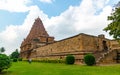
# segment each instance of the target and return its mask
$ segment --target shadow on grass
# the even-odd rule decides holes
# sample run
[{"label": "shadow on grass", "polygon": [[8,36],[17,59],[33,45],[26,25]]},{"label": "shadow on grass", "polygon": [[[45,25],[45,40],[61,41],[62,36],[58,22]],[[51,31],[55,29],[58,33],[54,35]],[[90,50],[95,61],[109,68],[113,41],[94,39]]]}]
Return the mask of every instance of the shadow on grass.
[{"label": "shadow on grass", "polygon": [[11,71],[2,71],[0,74],[1,75],[9,75],[13,72]]}]

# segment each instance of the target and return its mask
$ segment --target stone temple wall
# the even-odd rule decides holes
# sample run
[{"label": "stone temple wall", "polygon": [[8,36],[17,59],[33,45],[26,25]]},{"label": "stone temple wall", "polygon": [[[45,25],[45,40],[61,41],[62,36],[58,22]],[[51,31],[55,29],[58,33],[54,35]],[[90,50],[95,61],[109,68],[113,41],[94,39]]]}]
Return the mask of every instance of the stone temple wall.
[{"label": "stone temple wall", "polygon": [[36,49],[37,53],[36,51],[37,55],[37,57],[48,57],[54,55],[54,56],[57,55],[55,56],[59,55],[60,56],[61,55],[74,53],[76,51],[81,51],[82,49],[82,42],[81,35],[77,35],[76,37],[72,38],[73,37],[70,38],[55,42],[55,43],[44,46]]},{"label": "stone temple wall", "polygon": [[103,42],[105,41],[105,43],[109,51],[111,44],[111,40],[107,39],[104,37],[95,36],[84,34],[82,36],[82,40],[83,44],[82,42],[83,50],[86,51],[95,51],[93,52],[98,51],[103,51],[104,50],[104,46]]},{"label": "stone temple wall", "polygon": [[[32,58],[45,59],[43,58],[47,59],[45,58],[50,59],[64,59],[66,55],[70,54],[74,55],[76,59],[80,60],[84,58],[82,57],[87,53],[93,53],[98,51],[102,51],[103,49],[103,42],[101,41],[106,41],[106,44],[109,50],[110,44],[110,40],[107,39],[94,36],[92,36],[85,34],[81,34],[65,39],[61,40],[51,44],[37,48],[36,50],[35,48],[36,52],[36,57],[34,57]],[[34,55],[31,55],[31,59],[32,57]]]},{"label": "stone temple wall", "polygon": [[[20,57],[26,59],[30,58],[35,59],[53,59],[63,59],[67,56],[65,55],[71,54],[75,56],[76,61],[82,62],[84,55],[88,53],[93,53],[95,57],[96,58],[98,59],[103,56],[103,55],[111,50],[117,50],[115,49],[120,50],[120,46],[118,42],[114,40],[112,40],[106,39],[104,35],[103,34],[96,36],[89,35],[85,34],[82,33],[59,41],[54,41],[54,37],[50,36],[49,35],[45,29],[41,19],[38,17],[33,24],[32,28],[31,28],[30,32],[26,38],[23,41],[20,47],[21,51],[20,52]],[[113,52],[113,54],[110,54],[110,56],[108,56],[103,60],[107,60],[104,62],[109,62],[108,60],[112,60],[113,57],[115,57],[114,51]],[[109,55],[109,53],[107,54]]]}]

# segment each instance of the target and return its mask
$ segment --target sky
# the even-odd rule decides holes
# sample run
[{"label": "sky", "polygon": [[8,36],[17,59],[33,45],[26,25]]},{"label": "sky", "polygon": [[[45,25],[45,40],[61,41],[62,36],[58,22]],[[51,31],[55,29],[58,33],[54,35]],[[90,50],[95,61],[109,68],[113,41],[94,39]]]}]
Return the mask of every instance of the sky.
[{"label": "sky", "polygon": [[111,39],[112,37],[106,32],[102,30],[111,22],[107,21],[107,16],[109,16],[111,12],[113,7],[119,0],[0,0],[0,47],[4,47],[6,49],[5,53],[9,55],[12,52],[16,50],[14,49],[19,49],[20,51],[20,47],[21,43],[23,40],[28,34],[33,24],[35,19],[39,16],[43,22],[44,25],[46,29],[50,36],[54,36],[55,38],[55,40],[60,40],[68,37],[73,36],[80,33],[83,33],[92,35],[97,36],[100,34],[104,34],[106,37],[107,38]]}]

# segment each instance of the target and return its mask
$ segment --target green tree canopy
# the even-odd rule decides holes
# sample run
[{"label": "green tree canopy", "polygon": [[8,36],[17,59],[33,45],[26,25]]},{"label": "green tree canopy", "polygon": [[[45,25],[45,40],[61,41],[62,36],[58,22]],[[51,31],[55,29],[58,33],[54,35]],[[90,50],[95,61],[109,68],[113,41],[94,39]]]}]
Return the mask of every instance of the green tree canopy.
[{"label": "green tree canopy", "polygon": [[11,59],[15,58],[19,58],[20,52],[19,54],[18,49],[16,49],[10,56],[10,58],[13,58]]},{"label": "green tree canopy", "polygon": [[8,69],[11,65],[11,61],[9,57],[8,56],[4,54],[0,54],[0,74],[4,69]]},{"label": "green tree canopy", "polygon": [[108,16],[108,20],[112,21],[110,22],[112,23],[108,24],[108,25],[105,29],[104,27],[104,31],[107,31],[105,32],[109,31],[109,34],[113,36],[113,38],[117,39],[115,40],[120,40],[120,2],[117,4],[116,5],[112,12],[110,16]]}]

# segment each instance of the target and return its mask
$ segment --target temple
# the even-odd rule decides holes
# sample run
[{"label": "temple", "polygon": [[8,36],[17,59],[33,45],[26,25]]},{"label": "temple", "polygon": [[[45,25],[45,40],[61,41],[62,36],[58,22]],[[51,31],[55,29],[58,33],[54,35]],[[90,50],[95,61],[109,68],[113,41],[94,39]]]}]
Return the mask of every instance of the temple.
[{"label": "temple", "polygon": [[54,42],[54,37],[49,36],[49,35],[45,29],[42,22],[40,18],[38,17],[35,21],[31,29],[31,30],[26,39],[24,39],[24,41],[22,43],[20,49],[21,47],[21,57],[28,58],[30,57],[32,53],[34,54],[33,50],[34,52],[34,48],[35,49],[42,46],[49,44]]},{"label": "temple", "polygon": [[90,53],[94,55],[96,60],[96,63],[116,63],[120,62],[120,47],[119,43],[115,40],[111,40],[106,38],[105,37],[103,34],[96,36],[86,34],[82,33],[79,34],[74,36],[63,39],[58,41],[54,41],[54,37],[49,36],[49,35],[45,29],[43,24],[40,18],[38,17],[35,21],[32,27],[30,32],[27,37],[23,41],[20,48],[21,48],[20,55],[22,58],[26,59],[31,58],[37,60],[60,60],[64,60],[66,56],[70,54],[75,56],[75,62],[78,63],[84,63],[83,61],[84,55]]}]

